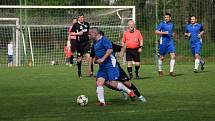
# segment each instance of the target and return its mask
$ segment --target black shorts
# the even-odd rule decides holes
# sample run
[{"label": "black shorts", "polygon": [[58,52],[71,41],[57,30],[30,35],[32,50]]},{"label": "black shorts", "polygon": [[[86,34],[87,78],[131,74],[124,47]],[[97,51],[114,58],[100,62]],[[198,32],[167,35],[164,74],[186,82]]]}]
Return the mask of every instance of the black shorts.
[{"label": "black shorts", "polygon": [[77,41],[76,45],[77,51],[78,56],[83,56],[86,52],[87,54],[88,49],[87,51],[87,46],[89,42],[86,41],[86,42]]},{"label": "black shorts", "polygon": [[117,62],[119,69],[120,76],[119,77],[117,81],[122,82],[129,81],[129,78],[125,72],[121,67],[118,62]]},{"label": "black shorts", "polygon": [[140,53],[138,51],[139,48],[132,49],[126,48],[126,61],[132,61],[132,60],[136,62],[140,62]]},{"label": "black shorts", "polygon": [[71,47],[71,51],[74,52],[75,52],[77,48],[76,49],[77,45],[77,40],[73,39],[70,40]]}]

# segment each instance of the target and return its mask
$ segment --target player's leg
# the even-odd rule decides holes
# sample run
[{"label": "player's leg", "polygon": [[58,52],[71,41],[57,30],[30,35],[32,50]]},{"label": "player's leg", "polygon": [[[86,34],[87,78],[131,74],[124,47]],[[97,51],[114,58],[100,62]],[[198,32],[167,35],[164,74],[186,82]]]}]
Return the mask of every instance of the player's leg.
[{"label": "player's leg", "polygon": [[129,89],[124,85],[120,82],[115,81],[118,80],[120,73],[119,75],[119,71],[118,67],[112,67],[108,69],[108,80],[110,80],[110,86],[114,87],[120,90],[120,91],[124,91],[125,92],[131,97],[135,97],[135,96],[134,92]]},{"label": "player's leg", "polygon": [[97,71],[96,84],[97,85],[96,92],[99,103],[98,101],[97,105],[100,106],[105,106],[104,90],[103,84],[104,86],[106,76],[104,71],[101,69],[99,69],[98,73]]},{"label": "player's leg", "polygon": [[139,75],[140,63],[140,52],[139,54],[138,49],[135,49],[134,53],[133,54],[133,59],[135,63],[135,69],[136,79],[139,79]]},{"label": "player's leg", "polygon": [[170,71],[169,75],[173,77],[175,77],[174,70],[175,63],[176,57],[175,50],[176,52],[174,45],[173,41],[168,47],[168,52],[170,53],[171,59],[169,63],[170,68],[169,66],[170,70]]},{"label": "player's leg", "polygon": [[167,52],[167,45],[163,44],[160,44],[159,47],[159,55],[160,55],[158,59],[158,69],[159,77],[162,77],[163,75],[163,67],[162,69],[164,57]]},{"label": "player's leg", "polygon": [[130,77],[131,80],[133,78],[132,69],[132,59],[131,50],[130,49],[126,49],[126,56],[127,66],[127,70]]},{"label": "player's leg", "polygon": [[194,51],[195,55],[194,54],[195,60],[194,73],[197,73],[198,71],[198,69],[200,64],[201,56],[200,58],[201,45],[200,44],[196,44],[194,48],[193,47]]},{"label": "player's leg", "polygon": [[129,78],[125,72],[118,63],[119,71],[120,75],[118,81],[122,82],[125,86],[134,91],[135,95],[142,101],[145,102],[146,100],[140,93],[139,91],[134,84],[130,82]]}]

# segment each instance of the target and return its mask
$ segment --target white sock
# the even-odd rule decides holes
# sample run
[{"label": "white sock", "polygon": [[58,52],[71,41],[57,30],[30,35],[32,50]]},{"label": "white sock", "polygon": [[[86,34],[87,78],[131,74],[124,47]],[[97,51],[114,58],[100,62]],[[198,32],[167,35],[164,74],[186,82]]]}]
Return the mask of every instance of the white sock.
[{"label": "white sock", "polygon": [[104,88],[101,86],[97,86],[97,91],[96,89],[97,95],[99,102],[104,103],[105,103],[104,98]]},{"label": "white sock", "polygon": [[199,59],[195,59],[195,68],[194,69],[198,70],[199,65],[200,61]]},{"label": "white sock", "polygon": [[158,70],[159,72],[162,71],[162,62],[159,58],[158,60]]},{"label": "white sock", "polygon": [[121,83],[119,81],[117,87],[120,91],[121,90],[129,94],[131,91],[132,90],[130,90]]},{"label": "white sock", "polygon": [[175,59],[171,59],[170,62],[170,72],[173,72],[174,71]]}]

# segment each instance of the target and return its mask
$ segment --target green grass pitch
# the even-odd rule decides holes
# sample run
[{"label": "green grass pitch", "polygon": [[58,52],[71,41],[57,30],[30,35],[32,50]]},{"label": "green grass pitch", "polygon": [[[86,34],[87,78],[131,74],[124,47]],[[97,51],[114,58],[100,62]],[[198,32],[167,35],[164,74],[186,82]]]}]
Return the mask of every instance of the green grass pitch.
[{"label": "green grass pitch", "polygon": [[[131,101],[124,101],[121,94],[118,92],[105,88],[105,97],[107,102],[112,103],[105,107],[99,107],[95,105],[97,100],[96,95],[96,91],[95,78],[90,78],[83,75],[82,79],[77,78],[76,67],[56,66],[50,66],[29,68],[25,67],[13,68],[8,68],[4,67],[0,69],[0,121],[215,121],[215,65],[211,64],[207,64],[205,70],[205,71],[195,74],[192,69],[194,65],[176,65],[175,70],[177,77],[171,77],[167,76],[168,72],[168,65],[164,66],[165,77],[161,78],[158,77],[155,66],[151,65],[142,65],[140,73],[142,79],[138,80],[131,80],[139,89],[148,101],[144,104],[137,100],[133,102]],[[89,101],[87,107],[81,107],[76,104],[76,97],[82,94],[88,95]],[[84,68],[84,72],[86,72],[86,66]]]}]

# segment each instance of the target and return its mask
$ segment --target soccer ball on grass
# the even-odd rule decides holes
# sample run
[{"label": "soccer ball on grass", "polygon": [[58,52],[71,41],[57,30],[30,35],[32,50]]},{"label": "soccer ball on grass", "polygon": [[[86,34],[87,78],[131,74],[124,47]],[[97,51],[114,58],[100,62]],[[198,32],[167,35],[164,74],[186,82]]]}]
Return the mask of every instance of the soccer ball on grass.
[{"label": "soccer ball on grass", "polygon": [[77,104],[81,106],[86,106],[88,103],[88,97],[85,95],[81,95],[77,97]]}]

